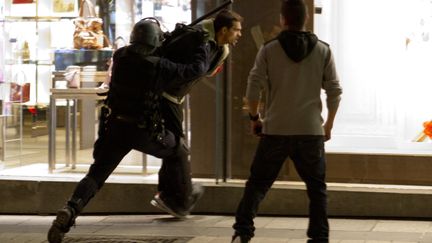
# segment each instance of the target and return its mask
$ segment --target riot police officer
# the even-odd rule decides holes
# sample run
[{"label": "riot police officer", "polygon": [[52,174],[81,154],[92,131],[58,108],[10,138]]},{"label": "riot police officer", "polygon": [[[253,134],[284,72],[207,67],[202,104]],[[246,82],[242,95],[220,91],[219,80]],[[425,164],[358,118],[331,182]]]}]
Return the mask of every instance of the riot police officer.
[{"label": "riot police officer", "polygon": [[[101,111],[98,135],[93,152],[94,161],[85,177],[77,185],[71,197],[63,208],[59,209],[51,227],[48,232],[48,242],[53,243],[62,242],[64,236],[75,222],[76,218],[94,195],[101,189],[106,180],[126,154],[133,149],[161,158],[169,160],[171,164],[176,164],[175,160],[169,158],[183,156],[183,147],[178,136],[165,127],[165,121],[160,108],[161,93],[166,84],[165,80],[188,80],[197,78],[208,69],[207,58],[207,50],[204,45],[198,46],[192,60],[186,64],[174,63],[167,59],[154,56],[156,50],[161,44],[163,36],[157,21],[147,18],[136,23],[130,37],[130,45],[120,48],[114,53],[113,60],[112,76],[107,97]],[[179,176],[172,181],[177,184],[190,183],[190,178],[183,178]],[[200,193],[195,193],[193,198],[191,197],[188,204],[192,206],[198,198]]]}]

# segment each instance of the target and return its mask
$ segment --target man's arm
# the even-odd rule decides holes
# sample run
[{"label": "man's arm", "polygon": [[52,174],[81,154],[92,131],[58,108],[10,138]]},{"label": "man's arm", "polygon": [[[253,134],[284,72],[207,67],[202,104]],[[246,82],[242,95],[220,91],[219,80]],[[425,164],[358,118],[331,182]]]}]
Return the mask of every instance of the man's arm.
[{"label": "man's arm", "polygon": [[246,99],[246,103],[248,108],[249,113],[250,123],[251,130],[254,135],[261,136],[262,134],[262,124],[258,110],[259,104],[261,102],[257,101],[250,101]]},{"label": "man's arm", "polygon": [[342,88],[339,83],[339,78],[337,74],[333,56],[330,50],[329,57],[329,61],[328,61],[324,71],[324,77],[323,88],[326,92],[327,97],[326,102],[327,107],[328,111],[327,118],[323,126],[324,128],[326,141],[331,139],[331,133],[336,115],[341,98]]},{"label": "man's arm", "polygon": [[[265,57],[265,52],[262,46],[256,57],[254,66],[251,70],[249,74],[246,92],[246,99],[245,99],[251,121],[251,129],[253,133],[258,136],[262,135],[261,131],[262,127],[261,121],[259,118],[259,114],[258,110],[260,103],[260,95],[262,90],[264,89],[267,78],[266,68],[267,64]],[[253,118],[258,118],[256,120]]]},{"label": "man's arm", "polygon": [[201,77],[205,75],[207,71],[209,66],[208,59],[208,51],[204,42],[203,44],[197,47],[191,59],[190,63],[175,63],[166,58],[161,57],[159,62],[160,74],[160,79],[163,82],[176,82],[180,85],[185,82],[191,81]]},{"label": "man's arm", "polygon": [[250,116],[255,116],[259,115],[258,109],[259,105],[260,102],[258,101],[250,101],[246,99],[248,109]]}]

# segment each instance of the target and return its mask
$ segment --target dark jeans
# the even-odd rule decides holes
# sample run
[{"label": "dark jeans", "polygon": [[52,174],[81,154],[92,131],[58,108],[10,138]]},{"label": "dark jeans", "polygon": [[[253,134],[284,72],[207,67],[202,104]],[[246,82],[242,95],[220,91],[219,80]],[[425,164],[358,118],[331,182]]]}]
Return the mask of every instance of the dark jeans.
[{"label": "dark jeans", "polygon": [[253,238],[255,229],[253,220],[256,215],[259,205],[276,179],[283,163],[288,157],[292,160],[299,175],[305,183],[307,188],[307,193],[310,200],[309,207],[309,224],[307,232],[308,237],[319,242],[328,242],[329,228],[327,217],[327,200],[325,178],[325,168],[324,141],[323,136],[311,136],[307,135],[287,136],[265,135],[259,142],[253,162],[250,171],[250,176],[246,184],[243,197],[238,207],[236,214],[236,221],[233,227],[238,235],[242,235]]},{"label": "dark jeans", "polygon": [[152,138],[146,129],[139,128],[136,124],[109,118],[107,123],[101,118],[99,129],[99,136],[94,145],[94,149],[93,153],[94,161],[85,177],[78,184],[68,204],[74,207],[79,214],[82,209],[104,184],[107,179],[124,157],[133,149],[149,154],[162,159],[164,171],[166,171],[166,177],[163,181],[165,190],[168,195],[176,193],[178,203],[188,200],[191,189],[191,180],[189,162],[181,159],[188,158],[184,154],[183,145],[181,144],[182,138],[176,138],[171,132],[167,131],[165,138],[169,145],[163,144]]},{"label": "dark jeans", "polygon": [[175,153],[169,156],[162,158],[162,164],[158,174],[158,189],[166,203],[170,204],[180,210],[186,210],[189,206],[190,197],[192,191],[191,171],[189,157],[189,149],[183,138],[180,138]]}]

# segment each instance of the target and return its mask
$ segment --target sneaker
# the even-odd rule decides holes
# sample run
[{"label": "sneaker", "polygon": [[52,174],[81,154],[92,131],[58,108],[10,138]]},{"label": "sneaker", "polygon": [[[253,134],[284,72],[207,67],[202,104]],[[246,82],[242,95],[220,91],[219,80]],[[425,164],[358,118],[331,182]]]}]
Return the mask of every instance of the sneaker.
[{"label": "sneaker", "polygon": [[240,235],[234,235],[232,238],[232,239],[231,243],[248,243],[250,242],[250,238],[246,236]]},{"label": "sneaker", "polygon": [[151,201],[150,204],[164,211],[177,218],[181,219],[185,219],[189,213],[188,211],[185,211],[177,209],[171,206],[169,206],[168,201],[162,198],[160,193],[157,193]]},{"label": "sneaker", "polygon": [[180,209],[182,208],[174,207],[170,202],[169,204],[169,200],[163,198],[160,193],[157,193],[151,201],[150,203],[154,206],[168,213],[177,218],[181,219],[185,219],[190,213],[195,206],[199,199],[203,196],[204,192],[204,188],[199,184],[193,184],[192,187],[192,192],[190,196],[189,207],[185,210]]},{"label": "sneaker", "polygon": [[203,196],[204,192],[204,188],[201,184],[195,183],[192,186],[192,192],[190,198],[189,206],[188,210],[189,212],[192,211],[199,199]]},{"label": "sneaker", "polygon": [[73,226],[75,222],[74,214],[74,210],[71,207],[67,206],[57,211],[56,219],[54,220],[50,229],[49,229],[47,238],[49,243],[61,243],[64,237],[65,233],[69,232],[71,226]]}]

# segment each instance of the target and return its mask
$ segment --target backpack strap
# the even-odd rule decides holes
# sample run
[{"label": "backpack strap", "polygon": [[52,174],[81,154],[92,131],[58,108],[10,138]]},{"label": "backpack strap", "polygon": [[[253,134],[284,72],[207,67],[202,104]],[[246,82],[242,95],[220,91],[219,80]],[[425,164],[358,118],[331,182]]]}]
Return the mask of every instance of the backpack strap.
[{"label": "backpack strap", "polygon": [[162,92],[162,96],[173,103],[181,105],[184,102],[185,98],[186,97],[179,97],[173,96],[165,92]]}]

